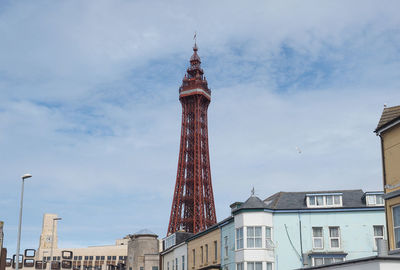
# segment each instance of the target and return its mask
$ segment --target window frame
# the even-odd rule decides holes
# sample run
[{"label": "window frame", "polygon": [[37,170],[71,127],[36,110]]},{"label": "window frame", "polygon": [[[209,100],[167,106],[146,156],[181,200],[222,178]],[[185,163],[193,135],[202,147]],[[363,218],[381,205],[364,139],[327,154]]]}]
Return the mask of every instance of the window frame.
[{"label": "window frame", "polygon": [[[400,239],[397,239],[396,241],[396,230],[399,230],[400,232],[400,220],[399,223],[396,227],[394,216],[395,209],[399,209],[397,210],[400,211],[400,204],[396,204],[391,207],[392,213],[392,222],[393,232],[394,248],[396,249],[400,249]],[[396,245],[399,243],[399,246]],[[400,237],[400,233],[399,231],[399,235]]]},{"label": "window frame", "polygon": [[217,261],[218,259],[218,242],[216,239],[214,242],[214,261]]},{"label": "window frame", "polygon": [[247,261],[246,264],[247,270],[249,270],[249,264],[253,264],[253,270],[257,270],[256,264],[257,265],[261,265],[261,269],[257,269],[259,270],[263,270],[263,262],[261,261]]},{"label": "window frame", "polygon": [[244,248],[244,227],[239,227],[241,228],[236,228],[236,232],[235,236],[236,240],[235,242],[236,250],[239,250]]},{"label": "window frame", "polygon": [[[273,231],[272,227],[268,226],[266,226],[265,229],[265,248],[268,249],[272,249],[274,248],[273,239]],[[267,237],[267,231],[269,231],[269,237]]]},{"label": "window frame", "polygon": [[224,258],[227,258],[228,256],[229,249],[228,244],[228,236],[224,236],[224,249],[225,255],[224,253]]},{"label": "window frame", "polygon": [[[329,244],[331,249],[340,249],[341,247],[341,235],[340,226],[330,226],[328,227],[329,231]],[[331,230],[333,229],[337,229],[338,235],[339,236],[331,236]],[[337,240],[338,242],[338,247],[333,247],[332,244],[332,240]]]},{"label": "window frame", "polygon": [[[316,250],[320,250],[324,249],[324,230],[322,226],[314,226],[316,227],[312,227],[312,248]],[[314,236],[314,229],[316,229],[319,228],[321,229],[321,236]],[[321,247],[316,247],[315,245],[315,241],[316,239],[320,239],[321,241]]]},{"label": "window frame", "polygon": [[[343,207],[343,194],[339,193],[334,193],[332,194],[307,194],[306,197],[306,203],[308,208],[328,208]],[[332,203],[328,205],[328,197],[332,199]],[[322,200],[320,205],[318,202],[319,202],[319,198],[323,199]],[[335,202],[337,197],[339,199],[338,203]]]},{"label": "window frame", "polygon": [[[262,234],[262,226],[247,226],[246,229],[246,248],[253,249],[258,249],[263,247],[262,242],[263,239]],[[251,235],[249,235],[249,229],[251,229],[253,230],[253,234]],[[256,235],[256,230],[259,229],[259,236]],[[250,246],[249,243],[252,242],[248,240],[252,240],[253,244],[253,246]],[[256,245],[257,241],[258,239],[259,241],[259,246]]]},{"label": "window frame", "polygon": [[[379,239],[385,239],[385,226],[383,225],[373,225],[373,235],[374,249],[372,250],[376,251],[378,250],[377,241]],[[380,236],[375,234],[375,228],[377,227],[381,227],[382,229],[382,235]]]}]

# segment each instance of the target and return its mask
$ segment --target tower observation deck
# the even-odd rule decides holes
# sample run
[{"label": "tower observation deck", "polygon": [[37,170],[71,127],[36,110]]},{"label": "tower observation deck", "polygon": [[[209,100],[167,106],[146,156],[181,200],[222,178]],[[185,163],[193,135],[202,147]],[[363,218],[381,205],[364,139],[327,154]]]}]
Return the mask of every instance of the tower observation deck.
[{"label": "tower observation deck", "polygon": [[201,65],[201,60],[197,53],[198,49],[195,42],[193,49],[193,54],[190,59],[190,65],[179,89],[179,97],[182,107],[182,118],[180,147],[177,174],[172,206],[168,230],[168,235],[180,230],[193,233],[196,233],[204,230],[216,223],[216,217],[212,185],[210,167],[208,137],[207,110],[211,100],[211,93]]}]

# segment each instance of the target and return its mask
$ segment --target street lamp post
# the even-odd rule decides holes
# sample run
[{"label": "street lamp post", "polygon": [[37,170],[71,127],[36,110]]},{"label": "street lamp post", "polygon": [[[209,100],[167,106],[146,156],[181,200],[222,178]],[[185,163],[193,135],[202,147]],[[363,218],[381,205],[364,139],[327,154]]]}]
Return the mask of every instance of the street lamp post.
[{"label": "street lamp post", "polygon": [[20,204],[19,217],[18,233],[17,242],[16,259],[16,263],[15,261],[16,266],[15,269],[18,270],[19,270],[19,254],[20,248],[21,230],[22,219],[23,203],[24,184],[25,179],[31,178],[33,176],[30,174],[25,174],[21,177],[22,179],[21,198]]},{"label": "street lamp post", "polygon": [[[62,220],[62,218],[53,218],[52,235],[52,240],[50,254],[50,270],[51,270],[53,258],[53,251],[54,237],[55,225],[55,221],[60,220]],[[16,270],[18,270],[17,268]]]}]

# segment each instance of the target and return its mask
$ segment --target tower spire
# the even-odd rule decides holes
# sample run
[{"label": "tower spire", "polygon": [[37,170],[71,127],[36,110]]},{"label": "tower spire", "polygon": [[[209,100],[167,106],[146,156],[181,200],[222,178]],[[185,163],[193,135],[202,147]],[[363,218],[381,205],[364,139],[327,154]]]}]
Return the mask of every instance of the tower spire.
[{"label": "tower spire", "polygon": [[182,81],[182,85],[179,89],[179,99],[182,105],[182,121],[180,146],[177,175],[172,206],[170,219],[168,229],[168,235],[173,233],[179,230],[183,230],[187,232],[196,233],[204,230],[216,223],[216,217],[211,178],[208,141],[207,109],[211,99],[211,91],[208,87],[208,83],[204,76],[204,72],[201,66],[201,60],[197,53],[198,49],[196,42],[196,34],[194,35],[195,43],[193,49],[193,54],[190,59],[190,64]]}]

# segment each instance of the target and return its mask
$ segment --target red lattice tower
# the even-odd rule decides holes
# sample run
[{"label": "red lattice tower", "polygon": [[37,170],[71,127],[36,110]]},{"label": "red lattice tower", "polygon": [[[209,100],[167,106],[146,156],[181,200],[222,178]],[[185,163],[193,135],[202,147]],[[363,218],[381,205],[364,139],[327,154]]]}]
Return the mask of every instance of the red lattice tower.
[{"label": "red lattice tower", "polygon": [[202,231],[216,223],[216,217],[211,178],[209,155],[207,113],[208,106],[211,100],[211,91],[208,87],[207,81],[201,66],[201,60],[197,53],[198,48],[195,42],[193,49],[193,54],[190,59],[190,64],[179,91],[179,99],[182,105],[182,119],[180,148],[176,182],[169,224],[168,231],[168,235],[180,230],[195,233]]}]

